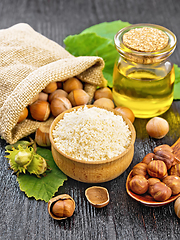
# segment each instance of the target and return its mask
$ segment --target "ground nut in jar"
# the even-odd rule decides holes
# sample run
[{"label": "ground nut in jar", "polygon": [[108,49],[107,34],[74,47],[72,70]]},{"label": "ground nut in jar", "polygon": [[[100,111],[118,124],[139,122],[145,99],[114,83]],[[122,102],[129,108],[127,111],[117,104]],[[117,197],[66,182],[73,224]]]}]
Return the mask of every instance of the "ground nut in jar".
[{"label": "ground nut in jar", "polygon": [[116,34],[114,39],[116,48],[120,55],[114,66],[113,79],[113,97],[116,105],[130,108],[132,110],[136,117],[147,118],[159,115],[168,110],[172,103],[173,99],[173,88],[175,79],[175,75],[173,65],[169,62],[168,58],[172,53],[176,46],[176,37],[172,32],[165,28],[157,25],[149,24],[136,24],[127,27],[121,30]]}]

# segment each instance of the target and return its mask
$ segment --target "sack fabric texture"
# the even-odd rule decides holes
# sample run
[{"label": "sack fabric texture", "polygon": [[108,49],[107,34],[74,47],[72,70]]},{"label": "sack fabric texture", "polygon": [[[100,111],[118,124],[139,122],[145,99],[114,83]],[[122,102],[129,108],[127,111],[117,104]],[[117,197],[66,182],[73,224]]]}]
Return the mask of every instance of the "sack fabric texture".
[{"label": "sack fabric texture", "polygon": [[28,106],[32,99],[47,86],[50,82],[63,81],[71,77],[76,76],[84,83],[84,90],[89,94],[91,103],[97,86],[103,86],[105,81],[103,77],[102,71],[104,67],[104,62],[102,58],[94,56],[89,56],[75,57],[66,51],[63,47],[32,29],[28,24],[23,23],[19,23],[7,29],[0,30],[0,134],[8,143],[12,144],[36,131],[39,126],[49,124],[52,122],[52,118],[51,118],[45,122],[41,122],[34,120],[28,118],[22,122],[17,124],[20,114],[26,106]]}]

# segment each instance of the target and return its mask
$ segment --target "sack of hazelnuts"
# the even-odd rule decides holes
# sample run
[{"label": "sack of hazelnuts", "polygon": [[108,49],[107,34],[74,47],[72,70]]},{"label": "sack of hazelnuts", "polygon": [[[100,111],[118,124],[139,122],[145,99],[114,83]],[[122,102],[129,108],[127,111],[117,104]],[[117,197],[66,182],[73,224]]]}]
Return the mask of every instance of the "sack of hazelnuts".
[{"label": "sack of hazelnuts", "polygon": [[[27,24],[23,23],[19,23],[7,29],[0,30],[0,53],[1,57],[0,66],[0,87],[1,91],[0,98],[0,134],[8,143],[12,144],[36,131],[37,127],[49,125],[58,112],[55,103],[52,104],[53,94],[57,96],[57,90],[65,91],[65,96],[58,97],[65,109],[77,104],[82,105],[81,99],[84,99],[85,104],[90,104],[93,98],[97,86],[101,87],[105,86],[106,81],[103,77],[102,70],[104,67],[104,62],[102,58],[89,56],[74,57],[58,44],[37,32]],[[70,94],[71,86],[79,84],[81,90]],[[83,94],[77,101],[76,98],[78,94]],[[72,83],[65,84],[68,79]],[[65,85],[68,90],[64,90]]]}]

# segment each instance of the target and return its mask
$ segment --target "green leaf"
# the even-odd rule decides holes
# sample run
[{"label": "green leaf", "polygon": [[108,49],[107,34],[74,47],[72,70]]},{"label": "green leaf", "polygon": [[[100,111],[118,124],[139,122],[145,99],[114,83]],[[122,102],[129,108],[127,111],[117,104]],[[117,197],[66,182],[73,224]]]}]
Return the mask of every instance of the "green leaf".
[{"label": "green leaf", "polygon": [[118,55],[118,53],[115,48],[110,39],[107,39],[99,36],[95,33],[84,33],[77,35],[71,35],[67,37],[64,41],[64,42],[66,46],[66,50],[76,57],[79,56],[98,56],[103,58],[105,62],[105,67],[103,71],[104,76],[108,82],[108,86],[112,87],[112,78],[114,63]]},{"label": "green leaf", "polygon": [[18,141],[14,144],[7,145],[5,148],[7,150],[12,150],[13,146],[15,149],[18,149],[19,144],[22,148],[26,149],[25,148],[27,147],[31,145],[32,145],[32,143],[28,141],[23,140],[19,140],[21,141]]},{"label": "green leaf", "polygon": [[180,81],[180,67],[179,69],[178,65],[174,64],[175,76],[175,83],[179,83]]},{"label": "green leaf", "polygon": [[105,22],[98,24],[94,25],[84,30],[82,33],[95,33],[100,36],[106,38],[110,39],[113,44],[114,44],[114,37],[117,32],[121,29],[130,25],[130,23],[121,21],[122,20],[119,20],[110,22]]},{"label": "green leaf", "polygon": [[64,41],[64,42],[66,46],[66,50],[70,52],[72,55],[77,56],[97,56],[102,57],[105,63],[105,67],[103,71],[103,74],[105,78],[108,82],[108,86],[111,87],[113,86],[113,80],[112,80],[114,64],[119,54],[115,48],[114,43],[114,37],[117,32],[121,29],[125,27],[131,25],[127,22],[122,22],[121,20],[117,20],[117,21],[108,22],[104,22],[96,25],[94,25],[84,30],[81,34],[77,35],[71,35],[67,37]]},{"label": "green leaf", "polygon": [[174,100],[179,100],[180,98],[180,67],[179,69],[178,65],[174,64],[175,75],[175,79],[174,94]]},{"label": "green leaf", "polygon": [[[117,32],[121,29],[125,27],[130,25],[130,23],[121,21],[120,19],[116,21],[109,22],[105,22],[95,25],[91,26],[83,31],[78,35],[68,36],[64,41],[66,46],[66,50],[70,52],[73,56],[98,56],[103,58],[105,62],[105,67],[103,71],[103,74],[108,83],[107,85],[112,88],[113,84],[113,73],[114,63],[118,56],[118,53],[115,48],[114,43],[114,37]],[[175,75],[174,96],[174,100],[180,99],[180,68],[174,63],[175,69]]]},{"label": "green leaf", "polygon": [[21,190],[25,192],[25,194],[29,197],[33,197],[37,200],[43,200],[47,202],[51,199],[58,190],[59,187],[63,185],[64,181],[68,179],[67,178],[65,174],[57,167],[53,159],[52,152],[48,149],[41,148],[37,147],[37,153],[47,160],[48,165],[49,165],[52,170],[51,171],[46,173],[46,176],[41,176],[43,177],[39,178],[32,174],[20,174],[17,178],[17,180],[19,184]]}]

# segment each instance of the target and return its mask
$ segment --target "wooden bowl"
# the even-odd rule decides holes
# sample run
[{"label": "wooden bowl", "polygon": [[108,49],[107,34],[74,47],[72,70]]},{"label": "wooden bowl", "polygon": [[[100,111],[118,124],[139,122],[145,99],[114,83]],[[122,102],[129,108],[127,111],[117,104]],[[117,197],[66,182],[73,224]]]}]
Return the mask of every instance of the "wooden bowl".
[{"label": "wooden bowl", "polygon": [[[122,153],[118,156],[110,159],[104,160],[97,160],[91,161],[76,159],[69,156],[59,150],[55,144],[52,136],[52,132],[58,122],[63,118],[64,114],[76,110],[83,106],[79,106],[70,109],[64,112],[55,118],[50,128],[50,137],[52,154],[55,162],[60,169],[68,176],[74,179],[82,182],[91,183],[100,183],[109,181],[117,177],[125,171],[128,167],[132,161],[134,154],[134,145],[136,134],[134,127],[130,120],[123,116],[119,113],[114,110],[105,109],[114,112],[114,114],[122,116],[124,120],[127,124],[132,134],[131,137],[131,142],[128,148]],[[91,105],[87,105],[88,108],[94,107],[96,106]]]},{"label": "wooden bowl", "polygon": [[176,200],[180,195],[180,194],[174,195],[173,195],[168,199],[165,201],[159,202],[153,199],[153,197],[148,194],[139,195],[131,191],[131,189],[129,187],[129,183],[132,177],[133,177],[132,174],[132,169],[128,176],[126,182],[126,190],[129,195],[130,196],[135,200],[144,205],[150,207],[158,207],[163,206],[172,202]]}]

